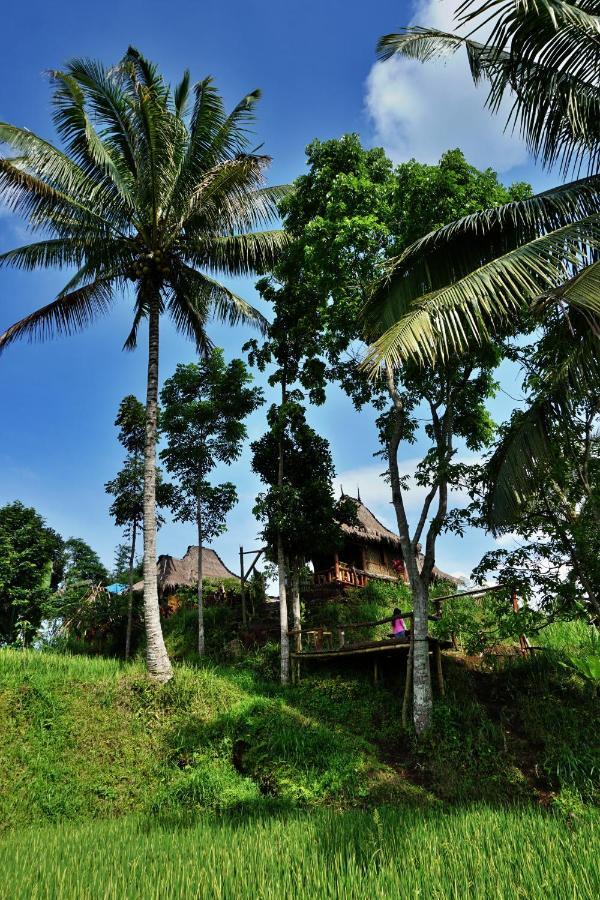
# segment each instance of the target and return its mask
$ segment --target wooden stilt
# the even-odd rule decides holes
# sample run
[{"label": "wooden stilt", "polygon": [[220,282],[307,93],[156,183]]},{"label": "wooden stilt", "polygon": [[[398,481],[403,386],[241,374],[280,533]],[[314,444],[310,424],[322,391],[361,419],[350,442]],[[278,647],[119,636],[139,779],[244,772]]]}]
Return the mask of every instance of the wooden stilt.
[{"label": "wooden stilt", "polygon": [[441,649],[438,641],[436,641],[434,647],[434,651],[436,666],[437,679],[440,696],[445,696],[445,685],[442,664],[442,658]]},{"label": "wooden stilt", "polygon": [[376,661],[374,661],[373,674],[374,685],[375,684],[377,684],[379,680],[379,674],[378,665]]},{"label": "wooden stilt", "polygon": [[402,709],[402,724],[405,729],[408,725],[408,720],[410,705],[410,701],[412,686],[413,664],[414,640],[414,627],[411,633],[411,638],[407,661],[406,675],[404,695]]}]

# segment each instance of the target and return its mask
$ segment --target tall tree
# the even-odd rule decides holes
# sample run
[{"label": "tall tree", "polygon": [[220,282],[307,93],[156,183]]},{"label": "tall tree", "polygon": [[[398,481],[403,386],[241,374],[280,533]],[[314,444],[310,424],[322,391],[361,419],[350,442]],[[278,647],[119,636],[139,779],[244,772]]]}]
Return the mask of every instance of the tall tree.
[{"label": "tall tree", "polygon": [[[252,467],[268,490],[257,497],[254,514],[263,524],[262,536],[267,546],[270,558],[278,562],[283,553],[285,570],[292,588],[292,612],[294,629],[301,628],[299,575],[306,562],[317,554],[332,552],[341,545],[342,536],[339,521],[352,521],[355,515],[355,504],[347,499],[336,502],[333,490],[334,467],[328,442],[311,428],[306,421],[304,409],[299,401],[299,391],[288,394],[285,406],[273,405],[268,414],[270,429],[262,438],[252,444],[253,459]],[[285,626],[285,635],[281,633],[282,647],[281,680],[285,684],[289,679],[288,621],[286,609]],[[282,459],[284,478],[280,478]]]},{"label": "tall tree", "polygon": [[[432,705],[427,649],[428,594],[435,562],[437,538],[448,522],[450,491],[470,478],[469,470],[455,459],[458,443],[466,440],[474,451],[491,438],[491,424],[485,410],[485,400],[493,388],[492,372],[500,349],[485,344],[463,361],[421,371],[413,365],[389,371],[378,382],[370,382],[360,367],[361,348],[375,325],[363,315],[372,282],[383,275],[391,261],[418,232],[439,223],[459,210],[470,211],[489,203],[502,203],[529,191],[522,183],[506,189],[491,170],[480,172],[467,164],[460,150],[446,152],[437,167],[411,162],[394,168],[381,149],[363,150],[357,136],[349,135],[337,141],[315,142],[308,148],[309,172],[297,180],[294,192],[281,204],[285,225],[293,240],[275,272],[285,289],[279,300],[288,307],[281,317],[286,324],[299,312],[290,335],[298,335],[298,380],[314,400],[321,400],[325,380],[337,380],[359,409],[370,403],[380,412],[378,429],[407,571],[414,599],[413,716],[418,732],[429,727]],[[401,478],[397,454],[402,445],[413,443],[419,433],[428,440],[428,448],[416,473],[417,481],[429,487],[420,514],[412,525],[406,513],[406,482]],[[420,540],[424,540],[424,566],[416,565]]]},{"label": "tall tree", "polygon": [[64,580],[72,583],[79,582],[87,582],[92,585],[102,584],[108,580],[108,571],[101,561],[98,555],[87,542],[80,538],[71,537],[64,542],[64,569],[63,576]]},{"label": "tall tree", "polygon": [[238,276],[272,267],[284,239],[279,231],[252,231],[272,220],[284,189],[264,187],[264,173],[270,158],[252,152],[248,132],[259,91],[248,94],[228,115],[210,77],[192,85],[188,70],[173,91],[154,65],[131,47],[121,62],[107,69],[99,62],[82,59],[71,61],[63,71],[52,72],[54,120],[64,148],[58,148],[28,130],[0,123],[0,141],[15,155],[0,158],[0,199],[12,210],[23,214],[32,230],[44,233],[44,239],[1,255],[0,262],[26,269],[51,266],[76,267],[76,273],[53,301],[11,326],[0,337],[0,348],[19,338],[78,331],[108,311],[118,296],[134,297],[135,314],[126,347],[135,347],[141,321],[148,320],[148,364],[146,410],[144,536],[144,593],[147,665],[154,680],[167,681],[173,674],[162,636],[157,591],[155,481],[160,314],[166,311],[178,329],[204,350],[208,344],[204,327],[211,312],[230,325],[243,321],[264,328],[263,316],[207,272]]},{"label": "tall tree", "polygon": [[334,520],[341,512],[335,503],[332,490],[334,471],[328,444],[306,423],[299,384],[314,402],[321,405],[325,398],[325,364],[319,358],[320,334],[313,317],[315,312],[314,294],[298,292],[288,284],[280,284],[271,278],[263,278],[257,284],[261,296],[272,305],[274,316],[265,340],[260,346],[255,339],[246,344],[251,363],[263,371],[269,366],[275,366],[269,377],[269,384],[281,386],[281,403],[272,406],[267,416],[270,429],[260,440],[253,443],[253,469],[269,489],[258,497],[254,513],[264,524],[263,536],[278,570],[280,622],[280,672],[283,685],[289,682],[289,638],[288,587],[292,585],[292,609],[294,628],[300,628],[300,597],[298,579],[299,568],[319,544],[324,551],[339,539],[339,527]]},{"label": "tall tree", "polygon": [[[105,484],[105,489],[114,499],[109,510],[117,525],[125,529],[125,536],[129,540],[128,555],[128,597],[125,648],[125,660],[129,659],[130,654],[133,611],[133,588],[137,538],[144,522],[144,459],[145,437],[145,407],[134,395],[128,395],[121,401],[115,423],[119,430],[118,439],[127,452],[123,467],[114,479]],[[159,528],[164,520],[158,510],[172,505],[174,497],[173,489],[170,484],[163,482],[160,470],[157,468],[155,478],[155,492],[157,512],[156,523]]]},{"label": "tall tree", "polygon": [[161,422],[167,445],[161,454],[167,469],[179,481],[174,503],[176,519],[196,523],[198,546],[198,640],[197,645],[199,656],[205,652],[203,605],[202,547],[224,531],[226,517],[237,501],[235,486],[230,482],[214,485],[208,480],[217,463],[229,464],[239,457],[247,432],[245,420],[263,401],[261,389],[250,386],[252,377],[242,360],[236,358],[226,365],[221,348],[215,348],[197,363],[178,365],[173,376],[166,380],[161,395],[163,410]]},{"label": "tall tree", "polygon": [[0,645],[18,640],[27,645],[32,640],[42,620],[44,603],[63,576],[64,556],[64,545],[59,535],[45,524],[44,519],[32,508],[25,507],[21,502],[15,501],[0,508]]}]

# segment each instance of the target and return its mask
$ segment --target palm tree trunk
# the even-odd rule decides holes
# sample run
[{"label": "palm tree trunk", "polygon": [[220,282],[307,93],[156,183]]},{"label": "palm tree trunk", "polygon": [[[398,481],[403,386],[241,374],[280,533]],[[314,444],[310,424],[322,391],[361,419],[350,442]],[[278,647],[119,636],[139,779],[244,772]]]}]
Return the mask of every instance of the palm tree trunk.
[{"label": "palm tree trunk", "polygon": [[132,624],[133,598],[133,572],[135,557],[135,552],[137,532],[137,522],[134,518],[132,525],[132,537],[129,562],[129,584],[128,599],[127,618],[125,648],[125,662],[129,659],[130,655]]},{"label": "palm tree trunk", "polygon": [[205,652],[204,620],[203,615],[203,557],[202,548],[203,536],[200,499],[198,496],[197,507],[198,550],[198,563],[197,568],[198,586],[197,590],[198,610],[198,655],[203,656]]},{"label": "palm tree trunk", "polygon": [[144,462],[144,607],[146,638],[146,656],[148,671],[152,679],[160,683],[168,681],[172,676],[172,669],[165,645],[161,627],[157,580],[156,535],[157,530],[156,513],[156,454],[158,399],[159,329],[159,295],[157,290],[152,287],[149,302],[149,346],[146,413],[146,432]]}]

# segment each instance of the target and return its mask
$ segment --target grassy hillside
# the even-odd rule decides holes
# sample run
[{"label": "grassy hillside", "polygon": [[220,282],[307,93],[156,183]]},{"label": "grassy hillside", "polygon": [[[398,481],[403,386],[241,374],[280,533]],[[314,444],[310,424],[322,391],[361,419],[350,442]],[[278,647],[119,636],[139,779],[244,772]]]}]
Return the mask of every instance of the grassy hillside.
[{"label": "grassy hillside", "polygon": [[5,898],[179,898],[211,896],[228,898],[441,896],[461,898],[566,896],[597,897],[600,852],[598,706],[594,690],[550,653],[537,659],[483,664],[469,658],[445,659],[448,695],[436,703],[434,732],[420,745],[400,725],[401,678],[391,670],[376,688],[365,672],[315,673],[284,693],[268,676],[276,664],[276,649],[267,647],[234,664],[178,665],[174,679],[164,687],[151,687],[141,666],[98,658],[0,650],[0,897]]},{"label": "grassy hillside", "polygon": [[473,669],[469,659],[446,660],[448,696],[436,703],[434,732],[420,745],[400,725],[401,682],[391,671],[382,685],[374,686],[366,673],[314,673],[286,692],[265,677],[275,659],[268,647],[238,663],[226,665],[178,666],[175,678],[161,689],[149,684],[141,667],[104,659],[8,650],[0,651],[0,830],[33,822],[170,812],[251,808],[414,806],[434,809],[441,803],[544,803],[572,813],[599,800],[600,750],[597,739],[600,721],[594,689],[551,659],[515,660],[496,670]]}]

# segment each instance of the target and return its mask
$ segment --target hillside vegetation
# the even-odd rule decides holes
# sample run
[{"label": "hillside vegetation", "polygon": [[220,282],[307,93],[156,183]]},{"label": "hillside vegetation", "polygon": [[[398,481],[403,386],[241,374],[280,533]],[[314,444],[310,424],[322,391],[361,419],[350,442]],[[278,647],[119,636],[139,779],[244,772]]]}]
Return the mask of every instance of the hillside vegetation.
[{"label": "hillside vegetation", "polygon": [[551,659],[509,662],[497,670],[473,669],[472,658],[446,659],[448,696],[436,704],[436,732],[418,745],[399,725],[401,685],[393,671],[375,688],[366,672],[315,673],[284,693],[267,679],[278,650],[267,647],[229,665],[178,665],[173,681],[160,688],[150,685],[140,664],[123,665],[110,659],[5,649],[0,652],[0,871],[10,874],[11,897],[145,898],[248,897],[376,897],[428,895],[467,898],[498,896],[597,896],[599,851],[597,709],[593,689]]}]

